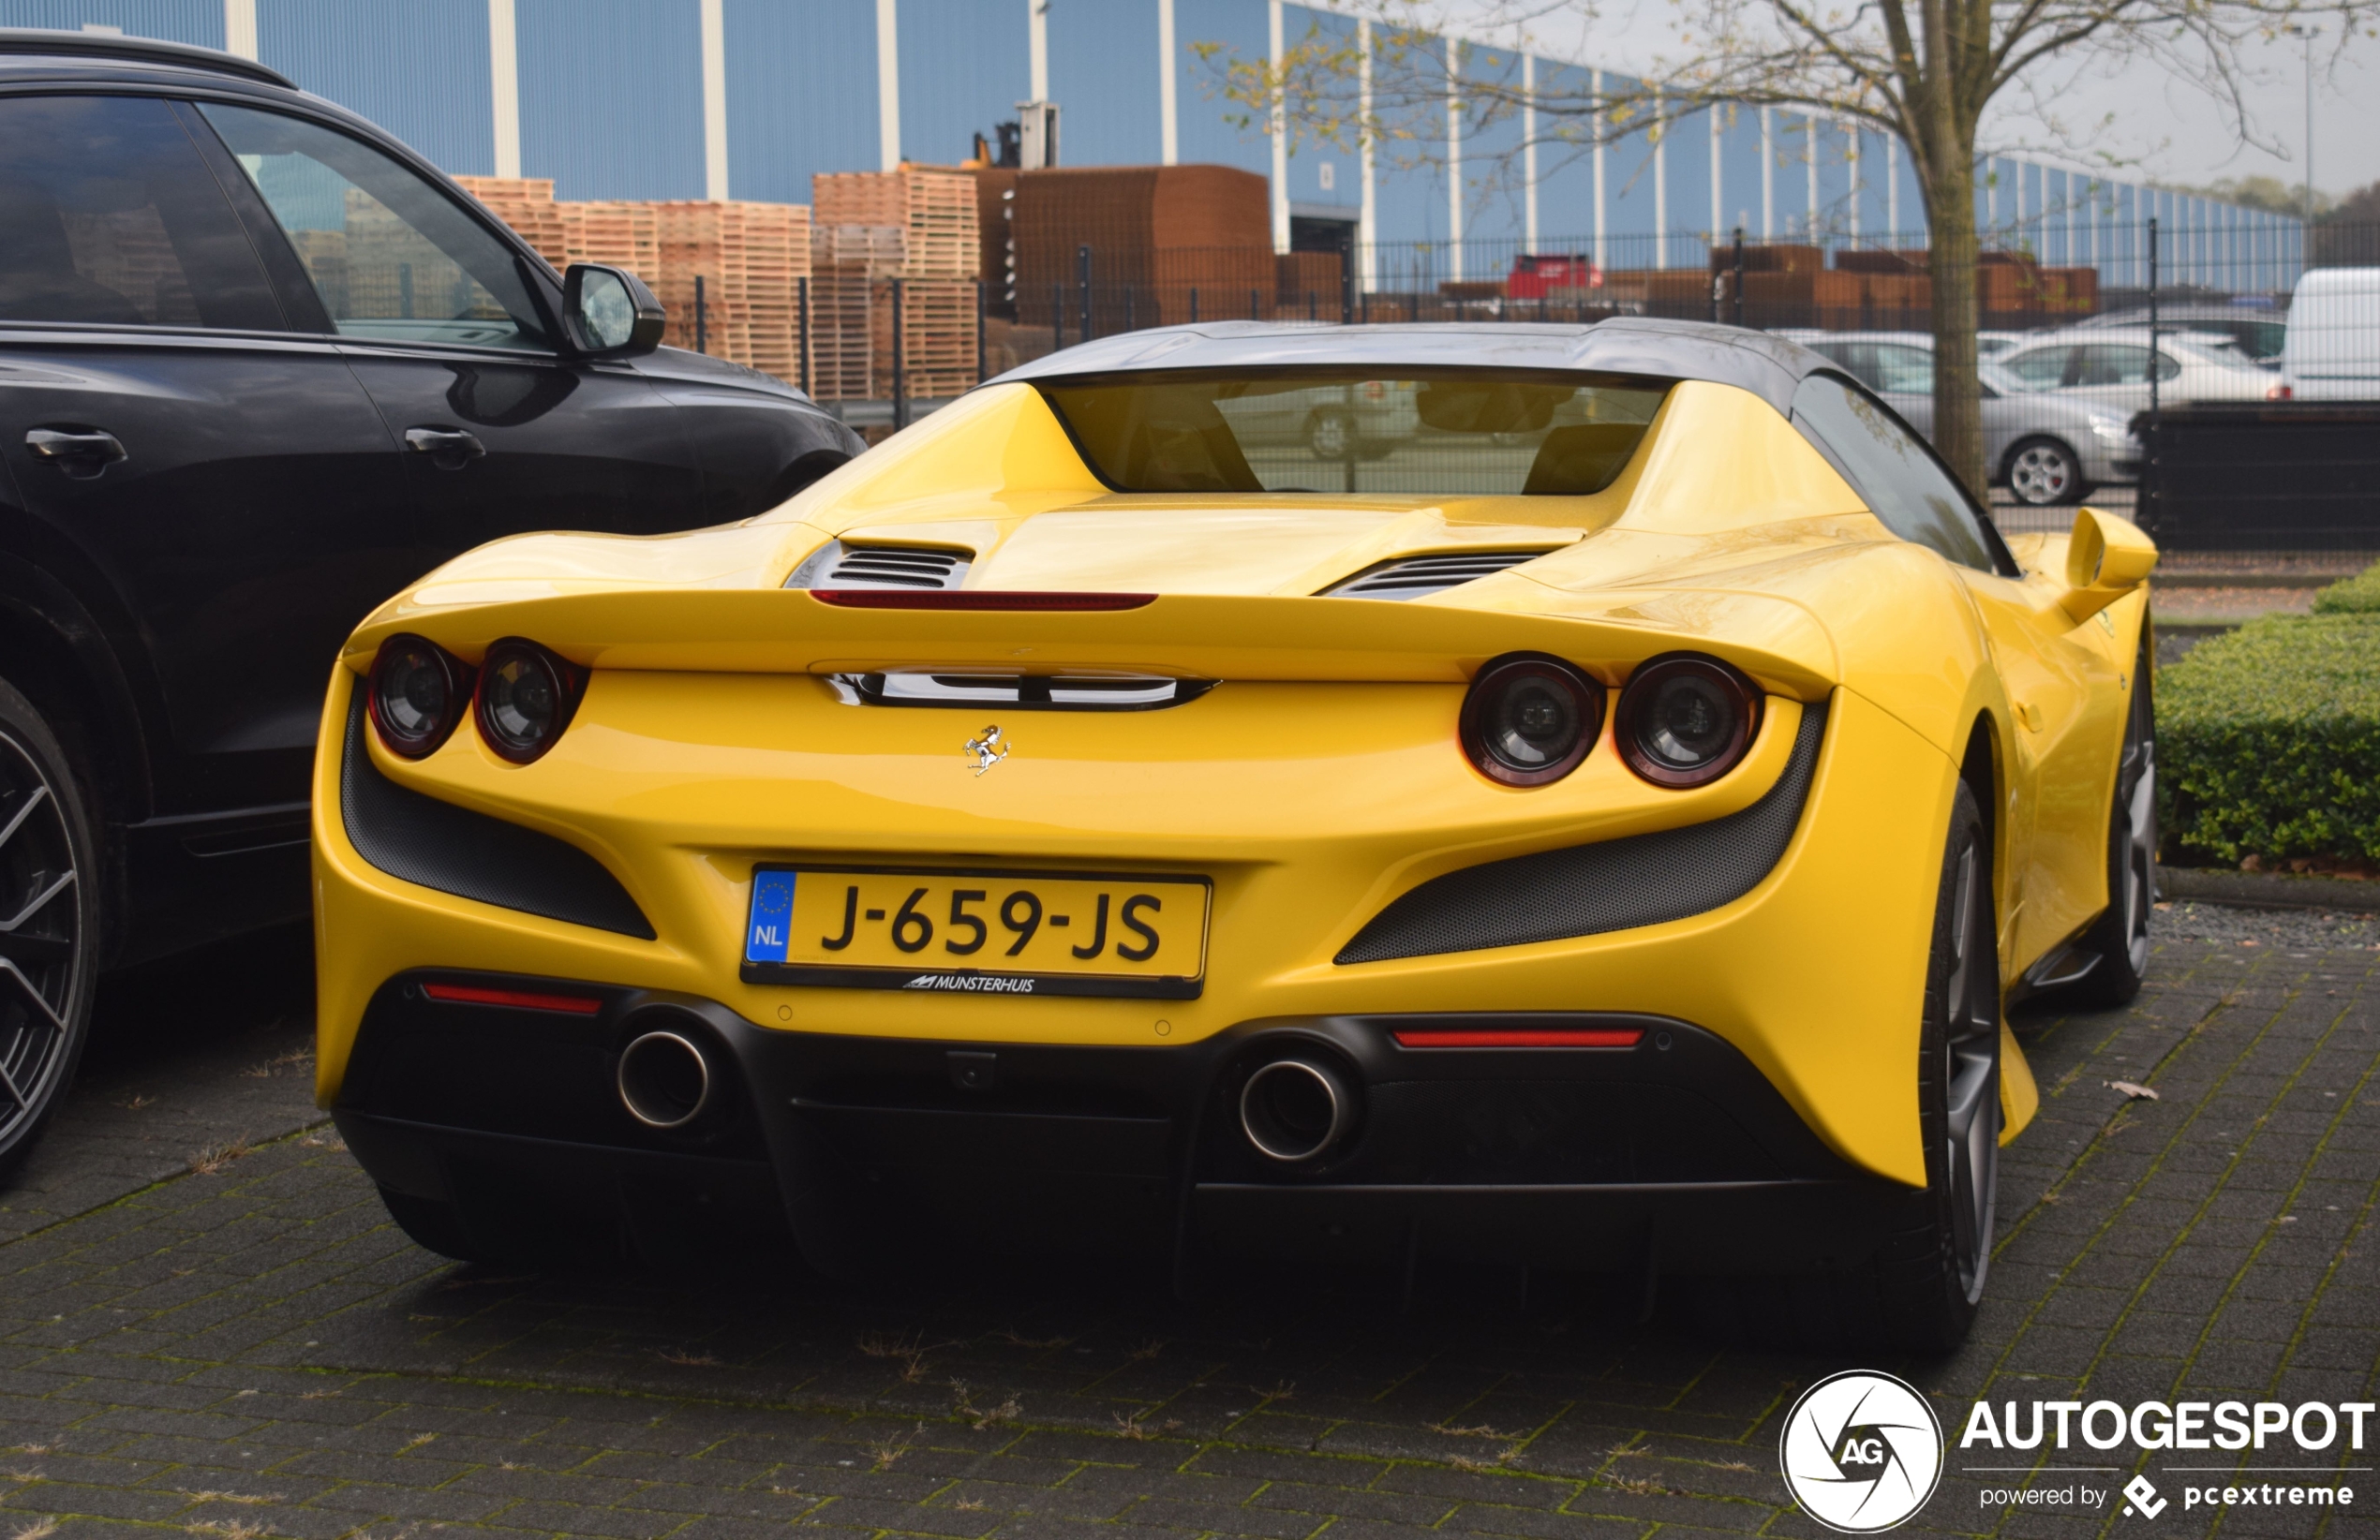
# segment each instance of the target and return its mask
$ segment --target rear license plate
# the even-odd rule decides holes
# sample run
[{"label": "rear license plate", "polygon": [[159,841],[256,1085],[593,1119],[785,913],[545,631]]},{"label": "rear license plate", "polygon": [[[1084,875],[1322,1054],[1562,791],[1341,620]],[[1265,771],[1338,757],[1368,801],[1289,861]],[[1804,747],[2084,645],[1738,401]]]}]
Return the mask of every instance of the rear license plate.
[{"label": "rear license plate", "polygon": [[1193,999],[1200,993],[1211,884],[1205,878],[971,869],[762,866],[755,867],[740,971],[745,983],[909,990],[958,994],[1062,995]]}]

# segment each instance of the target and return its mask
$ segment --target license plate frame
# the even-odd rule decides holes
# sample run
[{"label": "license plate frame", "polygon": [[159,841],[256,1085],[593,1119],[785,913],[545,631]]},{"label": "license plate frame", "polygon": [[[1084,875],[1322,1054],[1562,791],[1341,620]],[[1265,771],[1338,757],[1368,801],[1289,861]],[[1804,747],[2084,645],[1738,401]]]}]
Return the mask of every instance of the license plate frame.
[{"label": "license plate frame", "polygon": [[[765,861],[755,863],[747,900],[743,940],[738,948],[741,981],[749,985],[891,990],[905,993],[1022,998],[1042,996],[1193,1000],[1201,995],[1213,900],[1212,878],[1198,874],[977,866],[853,864]],[[896,879],[978,879],[1018,886],[1039,882],[1161,886],[1168,890],[1194,889],[1201,911],[1197,923],[1197,970],[1189,973],[1145,974],[949,966],[955,959],[921,955],[918,964],[903,966],[772,960],[752,955],[765,875],[792,873],[796,890],[803,876]],[[787,920],[791,923],[791,893],[787,894]]]}]

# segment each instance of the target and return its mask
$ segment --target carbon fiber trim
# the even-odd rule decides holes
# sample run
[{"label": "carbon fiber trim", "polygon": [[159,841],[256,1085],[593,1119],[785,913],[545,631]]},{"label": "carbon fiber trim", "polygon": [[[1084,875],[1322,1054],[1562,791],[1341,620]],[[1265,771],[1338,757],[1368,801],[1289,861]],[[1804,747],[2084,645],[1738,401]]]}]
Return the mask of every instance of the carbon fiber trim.
[{"label": "carbon fiber trim", "polygon": [[1826,706],[1807,704],[1787,764],[1771,789],[1748,808],[1706,823],[1536,853],[1449,872],[1405,893],[1365,925],[1334,957],[1335,964],[1355,964],[1569,939],[1667,922],[1715,910],[1748,893],[1773,869],[1789,844],[1807,799],[1823,736]]},{"label": "carbon fiber trim", "polygon": [[618,881],[594,857],[563,840],[427,796],[388,779],[372,763],[366,743],[364,697],[360,688],[353,696],[343,748],[340,782],[342,822],[350,843],[369,864],[399,880],[487,904],[646,940],[655,940],[655,930]]}]

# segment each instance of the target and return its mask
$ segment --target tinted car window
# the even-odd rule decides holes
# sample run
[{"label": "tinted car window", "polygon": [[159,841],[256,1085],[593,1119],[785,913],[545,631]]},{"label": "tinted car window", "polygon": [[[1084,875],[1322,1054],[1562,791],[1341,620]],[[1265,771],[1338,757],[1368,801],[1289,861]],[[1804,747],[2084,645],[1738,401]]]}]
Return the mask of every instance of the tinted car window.
[{"label": "tinted car window", "polygon": [[543,319],[518,270],[513,253],[440,190],[394,160],[355,139],[298,118],[212,103],[203,109],[289,235],[340,334],[381,339],[513,348],[547,347]]},{"label": "tinted car window", "polygon": [[1933,356],[1925,349],[1902,344],[1877,344],[1874,348],[1876,377],[1882,382],[1879,388],[1886,392],[1930,394],[1933,387]]},{"label": "tinted car window", "polygon": [[2049,347],[2014,354],[2001,361],[2006,368],[2028,387],[2033,389],[2045,389],[2058,386],[2063,381],[2068,361],[2075,349],[2066,347]]},{"label": "tinted car window", "polygon": [[1994,544],[1962,490],[1926,448],[1882,406],[1845,381],[1824,374],[1807,377],[1794,394],[1792,418],[1798,426],[1825,451],[1876,515],[1898,536],[1934,550],[1955,563],[1983,570],[1998,570]]},{"label": "tinted car window", "polygon": [[0,318],[27,321],[278,330],[285,324],[257,258],[230,206],[170,104],[153,97],[46,96],[0,99]]}]

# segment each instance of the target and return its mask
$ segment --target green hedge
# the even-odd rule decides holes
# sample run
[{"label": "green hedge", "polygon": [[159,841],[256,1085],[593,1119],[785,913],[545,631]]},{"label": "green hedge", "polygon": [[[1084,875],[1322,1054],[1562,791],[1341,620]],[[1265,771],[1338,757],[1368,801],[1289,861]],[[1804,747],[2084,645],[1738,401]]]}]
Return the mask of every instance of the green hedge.
[{"label": "green hedge", "polygon": [[2156,679],[2161,818],[2169,846],[2198,863],[2237,864],[2243,856],[2380,859],[2380,615],[2331,614],[2309,617],[2269,616],[2200,644]]},{"label": "green hedge", "polygon": [[2375,564],[2359,575],[2329,585],[2316,594],[2313,606],[2316,614],[2380,614],[2380,564]]}]

